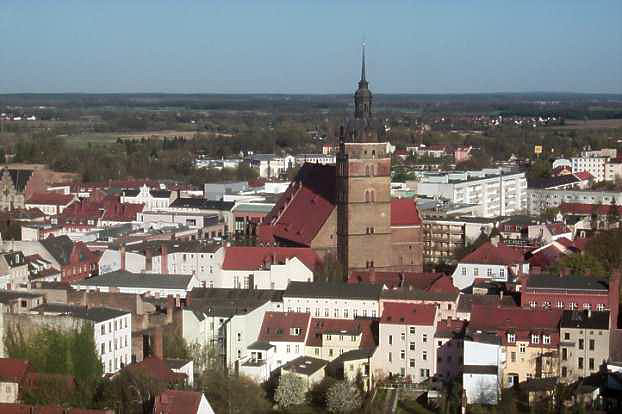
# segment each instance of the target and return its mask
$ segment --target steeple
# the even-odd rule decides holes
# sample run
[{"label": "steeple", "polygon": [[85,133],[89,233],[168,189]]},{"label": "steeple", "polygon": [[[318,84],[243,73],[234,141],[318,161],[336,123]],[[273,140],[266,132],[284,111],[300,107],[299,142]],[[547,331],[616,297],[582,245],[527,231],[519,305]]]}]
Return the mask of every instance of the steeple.
[{"label": "steeple", "polygon": [[368,88],[368,83],[366,79],[365,56],[365,42],[362,45],[362,55],[361,78],[358,84],[358,88],[354,95],[355,103],[355,119],[367,118],[371,118],[371,111],[372,95]]}]

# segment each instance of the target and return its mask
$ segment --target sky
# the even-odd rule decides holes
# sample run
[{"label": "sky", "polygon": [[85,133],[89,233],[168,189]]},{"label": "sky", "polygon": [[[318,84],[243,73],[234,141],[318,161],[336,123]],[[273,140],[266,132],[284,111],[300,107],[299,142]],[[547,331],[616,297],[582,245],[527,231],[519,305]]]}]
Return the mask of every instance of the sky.
[{"label": "sky", "polygon": [[555,92],[622,93],[622,0],[582,0],[420,0],[288,0],[0,0],[0,93],[51,93],[74,92],[109,93],[161,92],[172,93],[351,93],[360,75],[361,42],[367,43],[367,68],[371,91],[378,93],[465,93],[550,91]]}]

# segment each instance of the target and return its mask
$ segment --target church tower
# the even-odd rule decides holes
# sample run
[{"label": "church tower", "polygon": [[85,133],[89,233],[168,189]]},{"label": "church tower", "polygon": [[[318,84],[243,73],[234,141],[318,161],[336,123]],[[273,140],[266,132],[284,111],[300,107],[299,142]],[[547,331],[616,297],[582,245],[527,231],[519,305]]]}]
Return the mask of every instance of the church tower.
[{"label": "church tower", "polygon": [[390,172],[391,162],[386,142],[381,143],[385,128],[372,119],[372,95],[368,88],[365,67],[365,48],[363,44],[361,76],[357,90],[354,95],[355,111],[354,117],[340,133],[340,142],[337,158],[337,248],[339,261],[345,271],[369,269],[388,270],[392,263],[390,215]]}]

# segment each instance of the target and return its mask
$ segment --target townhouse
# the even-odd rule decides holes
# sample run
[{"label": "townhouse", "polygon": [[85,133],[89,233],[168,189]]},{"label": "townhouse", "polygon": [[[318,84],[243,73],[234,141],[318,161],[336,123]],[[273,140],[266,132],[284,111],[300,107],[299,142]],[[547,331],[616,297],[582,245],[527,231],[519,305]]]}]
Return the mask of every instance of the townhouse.
[{"label": "townhouse", "polygon": [[380,315],[379,303],[382,286],[367,284],[352,284],[317,282],[301,282],[291,281],[283,294],[283,308],[288,312],[309,313],[313,318],[354,319],[358,317],[369,317],[376,318]]},{"label": "townhouse", "polygon": [[373,350],[376,346],[376,339],[373,331],[377,328],[377,321],[372,319],[336,319],[312,318],[310,323],[309,332],[305,345],[305,355],[320,359],[331,361],[353,350]]},{"label": "townhouse", "polygon": [[60,214],[72,203],[78,199],[75,195],[58,193],[59,192],[37,192],[28,198],[24,206],[27,209],[38,209],[46,215],[50,216]]},{"label": "townhouse", "polygon": [[416,383],[423,381],[436,374],[436,366],[434,336],[438,315],[435,305],[404,303],[386,302],[383,306],[383,311],[379,323],[379,338],[378,349],[374,358],[374,366],[384,371],[384,375],[406,377]]},{"label": "townhouse", "polygon": [[177,198],[178,192],[159,189],[153,191],[146,183],[137,189],[128,189],[122,190],[120,198],[121,203],[140,204],[144,204],[144,211],[149,211],[166,208]]},{"label": "townhouse", "polygon": [[506,360],[506,354],[500,338],[496,333],[486,332],[476,328],[472,330],[469,326],[464,342],[464,359],[462,379],[462,385],[467,404],[481,404],[496,405],[501,396],[502,370]]},{"label": "townhouse", "polygon": [[272,357],[266,361],[271,372],[285,364],[295,359],[305,355],[305,343],[308,336],[311,319],[310,314],[306,313],[286,312],[274,312],[270,311],[265,313],[259,334],[257,338],[257,342],[270,344],[274,349],[270,356]]},{"label": "townhouse", "polygon": [[456,320],[451,318],[443,320],[438,320],[434,336],[436,356],[436,373],[441,380],[449,381],[462,377],[464,360],[464,337],[467,321]]}]

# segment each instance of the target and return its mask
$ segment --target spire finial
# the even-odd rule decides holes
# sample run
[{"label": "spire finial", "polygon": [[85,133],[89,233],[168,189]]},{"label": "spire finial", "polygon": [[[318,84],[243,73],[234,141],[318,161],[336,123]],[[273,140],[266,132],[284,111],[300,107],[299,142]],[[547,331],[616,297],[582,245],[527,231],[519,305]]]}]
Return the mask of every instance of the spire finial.
[{"label": "spire finial", "polygon": [[362,64],[361,81],[366,81],[365,59],[365,48],[366,44],[364,40],[362,43]]}]

